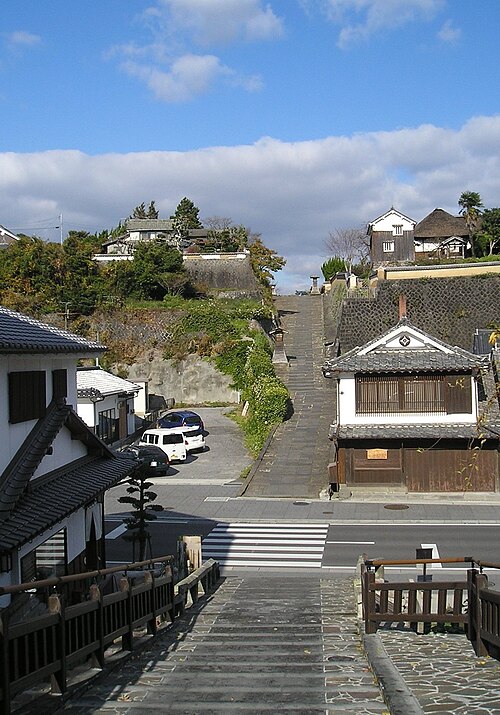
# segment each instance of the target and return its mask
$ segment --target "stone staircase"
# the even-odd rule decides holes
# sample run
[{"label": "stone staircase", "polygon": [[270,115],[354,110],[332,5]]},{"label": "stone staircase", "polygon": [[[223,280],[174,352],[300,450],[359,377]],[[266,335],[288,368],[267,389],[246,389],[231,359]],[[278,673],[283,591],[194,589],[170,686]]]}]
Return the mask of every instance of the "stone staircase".
[{"label": "stone staircase", "polygon": [[361,647],[353,588],[351,579],[328,579],[258,573],[254,575],[227,578],[213,595],[187,611],[182,619],[159,635],[141,652],[133,655],[106,677],[102,676],[81,694],[64,703],[64,711],[79,713],[145,713],[151,711],[202,715],[259,713],[344,714],[383,713],[387,710]]},{"label": "stone staircase", "polygon": [[290,366],[275,365],[277,373],[287,386],[293,405],[293,416],[278,427],[268,448],[245,491],[244,497],[260,497],[318,498],[320,492],[328,486],[328,465],[331,460],[331,443],[328,439],[328,430],[335,413],[335,401],[334,381],[323,379],[321,368],[324,358],[323,298],[319,295],[301,296],[278,296],[275,301],[284,331],[284,345]]}]

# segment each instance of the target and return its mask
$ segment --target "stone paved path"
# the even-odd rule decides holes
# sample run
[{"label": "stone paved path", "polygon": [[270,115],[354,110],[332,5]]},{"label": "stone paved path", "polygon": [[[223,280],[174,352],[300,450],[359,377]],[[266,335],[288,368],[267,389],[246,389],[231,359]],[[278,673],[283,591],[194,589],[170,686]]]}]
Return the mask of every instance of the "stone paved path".
[{"label": "stone paved path", "polygon": [[388,655],[419,703],[424,713],[449,713],[453,715],[500,715],[500,663],[488,657],[478,659],[465,635],[455,634],[439,634],[417,635],[413,631],[379,630],[378,633]]},{"label": "stone paved path", "polygon": [[388,713],[362,650],[356,615],[356,606],[351,579],[323,579],[316,577],[259,575],[228,578],[208,601],[189,610],[181,621],[158,637],[140,654],[132,658],[77,699],[66,703],[63,710],[76,713],[145,713],[151,711],[211,715],[226,713],[291,713],[332,715]]},{"label": "stone paved path", "polygon": [[327,466],[330,461],[331,444],[327,438],[329,425],[334,415],[333,401],[334,397],[333,381],[324,379],[322,373],[324,333],[322,296],[309,295],[305,296],[282,296],[275,299],[285,333],[284,340],[285,350],[289,360],[289,367],[277,366],[277,372],[287,385],[293,403],[294,413],[290,419],[278,427],[274,437],[262,461],[246,491],[245,496],[260,497],[318,498],[320,491],[328,486]]}]

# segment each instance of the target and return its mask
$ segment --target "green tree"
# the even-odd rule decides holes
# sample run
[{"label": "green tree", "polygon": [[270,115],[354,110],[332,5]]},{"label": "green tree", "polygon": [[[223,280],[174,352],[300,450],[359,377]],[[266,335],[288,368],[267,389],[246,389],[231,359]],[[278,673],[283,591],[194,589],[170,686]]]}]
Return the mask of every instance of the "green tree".
[{"label": "green tree", "polygon": [[322,272],[324,277],[327,281],[331,279],[337,272],[342,272],[346,270],[345,261],[338,256],[333,256],[323,263],[321,267]]},{"label": "green tree", "polygon": [[70,231],[63,245],[63,254],[64,280],[61,292],[61,298],[64,302],[71,303],[71,313],[88,314],[92,312],[99,301],[100,286],[101,282],[98,266],[93,259],[94,254],[100,251],[101,242],[99,237],[84,231]]},{"label": "green tree", "polygon": [[136,219],[158,219],[159,213],[155,205],[155,201],[151,201],[149,204],[147,210],[144,202],[134,208],[133,212],[129,218]]},{"label": "green tree", "polygon": [[461,208],[459,213],[465,218],[471,244],[471,249],[474,257],[476,254],[476,248],[474,239],[474,235],[477,230],[483,204],[479,193],[472,191],[464,191],[461,195],[458,201],[458,204]]},{"label": "green tree", "polygon": [[65,276],[63,251],[60,245],[44,241],[37,237],[20,236],[20,239],[3,250],[0,265],[0,294],[3,305],[16,310],[24,310],[35,314],[60,310],[60,301],[64,299],[62,294]]},{"label": "green tree", "polygon": [[481,221],[481,230],[478,234],[478,240],[482,247],[484,255],[492,255],[498,249],[500,249],[500,208],[492,208],[483,210]]},{"label": "green tree", "polygon": [[167,246],[161,241],[140,242],[134,253],[134,259],[132,263],[132,270],[133,292],[135,297],[156,300],[162,300],[168,291],[165,285],[170,279],[166,277],[172,274],[184,274],[182,254],[177,249]]},{"label": "green tree", "polygon": [[203,228],[199,216],[199,210],[191,200],[186,197],[184,197],[179,203],[174,213],[170,218],[172,219],[174,233],[179,240],[187,237],[189,230]]},{"label": "green tree", "polygon": [[272,273],[282,269],[286,263],[286,259],[278,255],[276,251],[266,247],[263,243],[259,236],[253,240],[253,242],[249,245],[250,257],[253,270],[260,282],[268,286],[273,277]]}]

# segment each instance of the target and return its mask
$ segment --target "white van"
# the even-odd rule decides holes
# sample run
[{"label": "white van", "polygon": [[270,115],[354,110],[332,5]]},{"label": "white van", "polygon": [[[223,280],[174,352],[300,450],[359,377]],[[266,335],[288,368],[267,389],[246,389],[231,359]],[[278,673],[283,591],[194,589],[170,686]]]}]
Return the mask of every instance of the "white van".
[{"label": "white van", "polygon": [[155,445],[161,448],[167,455],[170,461],[185,461],[187,456],[187,441],[181,428],[167,430],[161,429],[149,429],[144,432],[139,441],[138,445]]}]

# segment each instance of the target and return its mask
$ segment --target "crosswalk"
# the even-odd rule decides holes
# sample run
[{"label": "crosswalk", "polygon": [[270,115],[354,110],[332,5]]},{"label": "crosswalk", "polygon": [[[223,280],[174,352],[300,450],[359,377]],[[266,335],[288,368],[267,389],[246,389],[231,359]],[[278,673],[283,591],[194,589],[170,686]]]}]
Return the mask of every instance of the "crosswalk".
[{"label": "crosswalk", "polygon": [[297,567],[320,568],[329,524],[318,523],[253,523],[235,522],[233,523],[220,523],[203,539],[202,550],[204,559],[213,558],[222,565],[244,567],[248,566],[261,567]]}]

